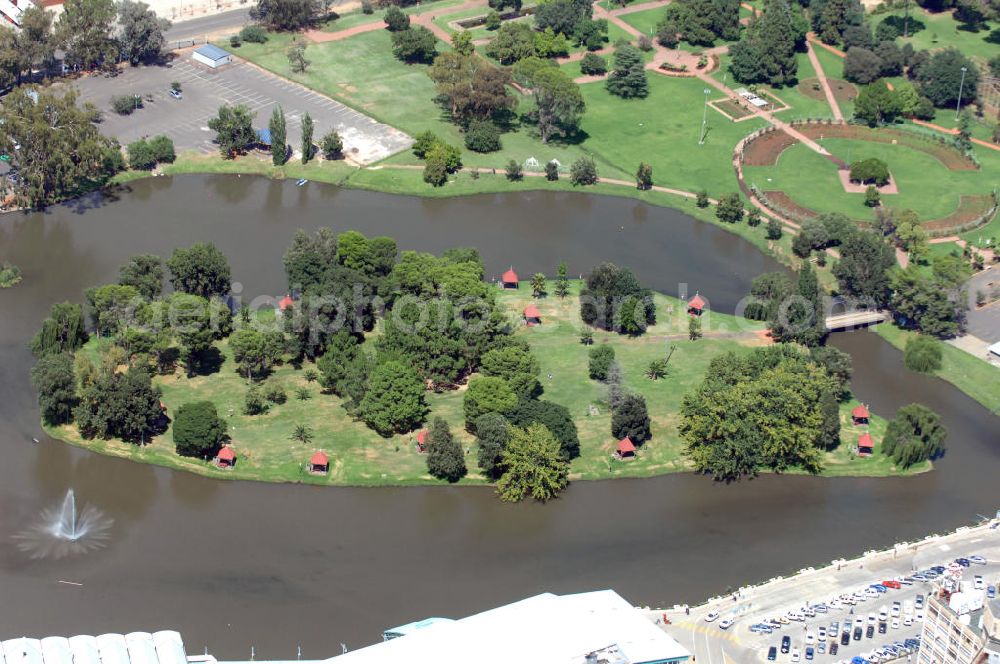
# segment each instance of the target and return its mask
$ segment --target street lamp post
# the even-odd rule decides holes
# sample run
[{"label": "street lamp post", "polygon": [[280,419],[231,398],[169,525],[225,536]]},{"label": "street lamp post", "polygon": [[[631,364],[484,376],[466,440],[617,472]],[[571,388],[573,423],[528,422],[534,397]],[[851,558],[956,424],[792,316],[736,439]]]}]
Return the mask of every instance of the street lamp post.
[{"label": "street lamp post", "polygon": [[956,105],[956,114],[955,118],[958,122],[961,107],[961,103],[965,76],[967,71],[967,67],[963,66],[961,69],[962,74],[960,82],[960,86],[958,98]]},{"label": "street lamp post", "polygon": [[706,88],[704,90],[705,98],[704,96],[703,114],[703,118],[701,128],[701,132],[700,136],[699,145],[703,145],[705,141],[706,134],[707,114],[707,105],[708,97],[710,93],[710,89]]}]

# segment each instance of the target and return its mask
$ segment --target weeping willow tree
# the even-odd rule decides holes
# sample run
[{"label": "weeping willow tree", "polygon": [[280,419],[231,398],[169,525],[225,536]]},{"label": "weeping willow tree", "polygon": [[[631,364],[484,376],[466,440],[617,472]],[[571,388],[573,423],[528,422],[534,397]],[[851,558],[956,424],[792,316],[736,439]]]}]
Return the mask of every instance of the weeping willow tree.
[{"label": "weeping willow tree", "polygon": [[31,347],[32,353],[37,357],[42,357],[46,355],[73,351],[80,348],[88,339],[83,311],[80,305],[67,302],[53,304],[49,316],[43,321],[41,329],[32,340]]}]

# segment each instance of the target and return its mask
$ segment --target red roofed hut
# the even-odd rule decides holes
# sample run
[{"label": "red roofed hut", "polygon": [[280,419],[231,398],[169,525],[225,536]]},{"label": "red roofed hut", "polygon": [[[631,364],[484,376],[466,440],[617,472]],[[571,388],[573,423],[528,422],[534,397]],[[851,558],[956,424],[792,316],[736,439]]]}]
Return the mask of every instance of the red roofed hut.
[{"label": "red roofed hut", "polygon": [[856,425],[869,424],[870,411],[862,404],[854,408],[851,412],[853,423]]},{"label": "red roofed hut", "polygon": [[524,319],[527,326],[541,325],[540,313],[536,306],[533,303],[524,308],[523,315]]},{"label": "red roofed hut", "polygon": [[216,457],[216,463],[221,468],[230,468],[235,466],[236,462],[236,454],[232,447],[226,446],[221,448]]},{"label": "red roofed hut", "polygon": [[285,295],[279,302],[278,306],[280,311],[284,312],[286,310],[290,308],[294,305],[294,299],[289,295]]},{"label": "red roofed hut", "polygon": [[511,268],[504,272],[501,278],[501,283],[503,288],[518,288],[519,284],[518,276],[511,266]]},{"label": "red roofed hut", "polygon": [[627,437],[618,442],[616,450],[616,457],[619,459],[633,458],[635,455],[636,447],[630,439],[631,438]]},{"label": "red roofed hut", "polygon": [[309,460],[309,470],[311,473],[322,474],[326,474],[329,469],[329,460],[327,455],[321,451],[316,451]]},{"label": "red roofed hut", "polygon": [[688,313],[693,316],[699,316],[703,313],[706,303],[697,293],[688,303],[687,310]]},{"label": "red roofed hut", "polygon": [[417,433],[416,438],[417,445],[419,453],[425,452],[427,435],[429,433],[427,429],[423,429]]},{"label": "red roofed hut", "polygon": [[870,434],[866,432],[859,437],[858,442],[858,452],[859,456],[870,456],[874,450],[874,443]]}]

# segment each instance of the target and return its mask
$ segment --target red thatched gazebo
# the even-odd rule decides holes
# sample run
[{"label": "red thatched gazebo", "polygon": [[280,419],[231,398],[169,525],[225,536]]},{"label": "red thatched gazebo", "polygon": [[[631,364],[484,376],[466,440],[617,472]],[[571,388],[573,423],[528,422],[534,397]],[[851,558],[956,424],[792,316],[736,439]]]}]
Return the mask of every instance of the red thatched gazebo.
[{"label": "red thatched gazebo", "polygon": [[326,474],[329,469],[329,458],[323,451],[316,451],[309,460],[309,472],[317,474]]},{"label": "red thatched gazebo", "polygon": [[523,311],[523,317],[527,326],[531,326],[540,325],[542,321],[541,320],[540,313],[537,307],[532,303],[525,307]]},{"label": "red thatched gazebo", "polygon": [[518,276],[511,266],[511,268],[504,272],[501,278],[501,284],[503,288],[518,288],[519,284]]},{"label": "red thatched gazebo", "polygon": [[618,442],[616,449],[616,457],[619,459],[633,458],[635,456],[636,448],[634,444],[628,436]]}]

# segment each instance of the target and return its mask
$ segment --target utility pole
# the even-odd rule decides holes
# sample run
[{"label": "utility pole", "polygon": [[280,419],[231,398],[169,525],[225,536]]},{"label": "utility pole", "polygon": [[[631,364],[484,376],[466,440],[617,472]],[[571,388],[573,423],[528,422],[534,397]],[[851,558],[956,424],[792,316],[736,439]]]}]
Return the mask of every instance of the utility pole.
[{"label": "utility pole", "polygon": [[958,99],[956,103],[956,111],[955,118],[956,122],[958,121],[961,108],[961,103],[965,76],[967,71],[967,67],[963,66],[961,69],[962,76],[961,77]]},{"label": "utility pole", "polygon": [[909,0],[904,0],[904,33],[903,37],[908,39],[908,30],[909,8]]},{"label": "utility pole", "polygon": [[705,141],[706,134],[707,112],[707,103],[710,92],[709,88],[704,89],[705,98],[704,96],[703,115],[703,119],[701,129],[701,133],[699,143],[699,145],[703,145]]}]

